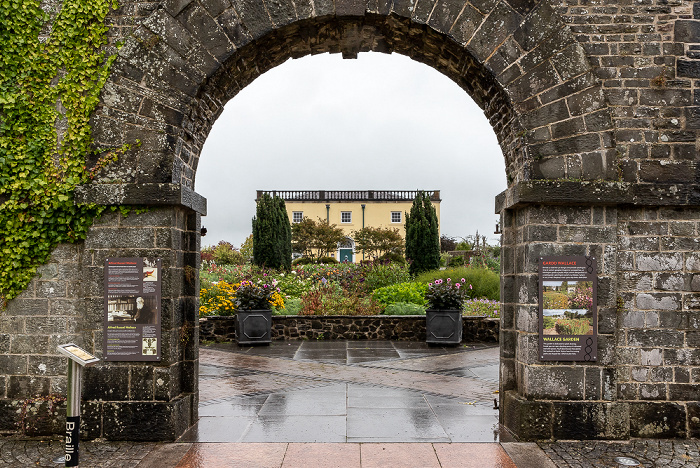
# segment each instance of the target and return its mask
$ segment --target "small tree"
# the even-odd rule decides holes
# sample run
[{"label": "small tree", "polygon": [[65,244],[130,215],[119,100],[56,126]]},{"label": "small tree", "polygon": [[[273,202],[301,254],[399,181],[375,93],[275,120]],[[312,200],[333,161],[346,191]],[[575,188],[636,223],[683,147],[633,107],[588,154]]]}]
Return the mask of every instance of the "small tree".
[{"label": "small tree", "polygon": [[[289,222],[286,212],[284,201],[276,196],[272,198],[268,193],[263,193],[257,204],[255,216],[252,221],[253,233],[253,262],[257,265],[272,268],[289,268],[291,264],[291,245],[285,245],[291,241],[291,234],[289,230]],[[288,259],[284,257],[289,253]]]},{"label": "small tree", "polygon": [[330,256],[329,254],[337,249],[339,243],[345,240],[345,235],[342,230],[343,229],[334,224],[330,224],[320,218],[317,224],[316,236],[314,246],[319,253],[319,257]]},{"label": "small tree", "polygon": [[303,218],[301,222],[295,223],[291,226],[292,246],[293,251],[302,255],[305,256],[313,257],[313,249],[316,227],[315,221],[309,218]]},{"label": "small tree", "polygon": [[316,256],[319,258],[323,256],[327,256],[329,252],[336,250],[338,243],[344,240],[345,236],[342,229],[338,227],[334,224],[330,225],[324,220],[319,219],[315,221],[309,218],[304,218],[301,222],[291,225],[292,244],[293,250],[306,256],[312,257]]},{"label": "small tree", "polygon": [[438,222],[435,208],[433,207],[427,194],[421,191],[415,197],[410,213],[406,213],[405,219],[406,239],[406,256],[411,262],[409,271],[413,274],[440,268],[440,243]]},{"label": "small tree", "polygon": [[441,252],[450,252],[456,250],[456,246],[457,244],[455,239],[450,237],[446,235],[442,235],[440,238],[440,242]]},{"label": "small tree", "polygon": [[245,240],[241,246],[240,251],[244,258],[245,262],[252,262],[253,258],[253,236],[251,233]]},{"label": "small tree", "polygon": [[367,227],[354,231],[351,234],[355,242],[355,249],[370,257],[380,257],[388,253],[392,253],[401,255],[404,247],[405,241],[401,236],[397,228]]}]

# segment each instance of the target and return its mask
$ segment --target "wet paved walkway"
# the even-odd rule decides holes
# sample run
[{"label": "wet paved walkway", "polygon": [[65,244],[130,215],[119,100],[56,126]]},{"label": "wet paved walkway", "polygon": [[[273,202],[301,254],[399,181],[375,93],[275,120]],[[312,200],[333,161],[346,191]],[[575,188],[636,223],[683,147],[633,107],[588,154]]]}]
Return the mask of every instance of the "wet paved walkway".
[{"label": "wet paved walkway", "polygon": [[[203,346],[200,350],[200,421],[176,443],[149,443],[93,441],[81,443],[81,467],[193,468],[226,467],[261,468],[334,467],[338,468],[401,467],[556,468],[620,467],[614,457],[635,457],[643,467],[700,467],[699,440],[565,441],[536,443],[513,443],[498,426],[494,400],[498,386],[498,348],[480,345],[454,348],[432,348],[418,342],[277,342],[268,347],[240,348],[235,345]],[[0,467],[62,467],[54,461],[63,451],[61,440],[26,440],[15,436],[0,438]]]},{"label": "wet paved walkway", "polygon": [[388,342],[302,341],[298,342],[275,342],[270,347],[240,348],[235,344],[200,349],[200,421],[179,441],[188,442],[498,442],[498,410],[493,406],[498,392],[498,347],[433,348],[419,342]]}]

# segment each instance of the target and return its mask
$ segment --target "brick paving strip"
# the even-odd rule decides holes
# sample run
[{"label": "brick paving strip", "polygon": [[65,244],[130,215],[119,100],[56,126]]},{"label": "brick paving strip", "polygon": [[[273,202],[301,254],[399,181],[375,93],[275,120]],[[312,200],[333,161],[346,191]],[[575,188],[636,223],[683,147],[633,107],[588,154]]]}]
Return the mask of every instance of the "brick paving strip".
[{"label": "brick paving strip", "polygon": [[[485,365],[487,351],[491,354],[490,362],[493,363],[493,350],[472,351],[481,355],[456,361],[455,355],[431,357],[384,362],[381,367],[375,363],[371,365],[347,365],[258,356],[202,348],[200,352],[200,364],[238,369],[254,369],[260,372],[299,377],[320,382],[337,382],[378,385],[395,388],[400,388],[473,401],[492,402],[494,393],[498,384],[471,377],[458,377],[427,372],[431,370],[440,369],[439,365],[447,362],[445,358],[451,358],[451,368],[473,365]],[[270,391],[262,387],[257,387],[259,392]],[[400,368],[405,365],[409,370]],[[229,394],[233,389],[228,387]],[[263,385],[263,377],[259,382]],[[494,350],[497,357],[498,349]],[[246,376],[247,380],[253,376]]]},{"label": "brick paving strip", "polygon": [[[309,467],[330,468],[478,468],[518,468],[499,444],[485,443],[457,444],[431,443],[403,443],[399,444],[365,443],[224,443],[222,444],[195,444],[175,468],[213,467],[242,468],[305,468]],[[152,468],[144,463],[138,468]],[[547,468],[540,464],[537,468]]]}]

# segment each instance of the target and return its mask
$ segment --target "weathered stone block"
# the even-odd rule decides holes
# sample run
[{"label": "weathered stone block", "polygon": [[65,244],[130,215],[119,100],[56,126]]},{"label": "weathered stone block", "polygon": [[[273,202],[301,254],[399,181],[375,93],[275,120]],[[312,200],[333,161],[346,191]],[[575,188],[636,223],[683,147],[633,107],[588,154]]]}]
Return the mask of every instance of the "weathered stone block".
[{"label": "weathered stone block", "polygon": [[550,439],[552,436],[552,403],[529,401],[521,397],[514,391],[510,391],[505,394],[503,412],[505,416],[503,421],[506,427],[519,435],[520,440],[531,440]]},{"label": "weathered stone block", "polygon": [[174,440],[186,430],[193,422],[191,418],[192,401],[191,397],[183,397],[170,402],[136,402],[104,403],[103,430],[104,436],[110,440],[153,441],[161,441]]},{"label": "weathered stone block", "polygon": [[125,366],[111,365],[99,365],[87,367],[84,372],[84,378],[85,384],[83,394],[83,400],[88,401],[92,400],[99,401],[123,401],[129,399],[129,368]]},{"label": "weathered stone block", "polygon": [[576,367],[548,365],[549,366],[528,367],[525,369],[524,380],[526,395],[530,398],[550,400],[558,400],[562,399],[579,400],[583,400],[583,392],[585,385],[584,371],[583,367]]},{"label": "weathered stone block", "polygon": [[644,310],[680,310],[682,296],[679,294],[657,293],[650,294],[648,293],[641,293],[637,295],[636,302],[637,308]]},{"label": "weathered stone block", "polygon": [[700,436],[700,403],[696,402],[689,402],[686,407],[687,407],[687,414],[688,426],[689,432],[686,436],[696,438]]},{"label": "weathered stone block", "polygon": [[663,361],[665,365],[678,366],[700,366],[700,349],[696,348],[689,349],[688,347],[683,349],[663,349]]},{"label": "weathered stone block", "polygon": [[653,400],[651,401],[666,400],[667,398],[667,390],[665,384],[657,384],[643,383],[639,385],[639,394],[641,400]]},{"label": "weathered stone block", "polygon": [[449,33],[454,23],[464,6],[464,3],[451,0],[438,0],[435,5],[429,20],[428,24],[439,32],[445,33]]},{"label": "weathered stone block", "polygon": [[685,425],[686,423],[686,412],[684,407],[675,403],[655,402],[635,403],[629,403],[630,413],[630,437],[681,438],[686,437]]},{"label": "weathered stone block", "polygon": [[22,375],[17,375],[8,377],[7,390],[7,398],[22,400],[38,395],[47,395],[50,390],[50,379],[46,377],[41,377]]},{"label": "weathered stone block", "polygon": [[40,356],[32,355],[28,357],[28,374],[32,375],[47,376],[58,376],[65,375],[68,364],[66,358],[58,356],[50,356],[42,355]]},{"label": "weathered stone block", "polygon": [[632,346],[647,347],[674,347],[681,348],[683,345],[683,332],[672,330],[628,330],[628,344]]},{"label": "weathered stone block", "polygon": [[513,33],[520,23],[521,17],[508,6],[503,3],[498,3],[494,9],[485,19],[470,41],[468,47],[474,55],[484,61],[491,55],[498,45],[502,43],[506,37]]},{"label": "weathered stone block", "polygon": [[591,439],[624,439],[629,437],[629,409],[626,404],[616,403],[573,403],[555,402],[553,405],[554,409],[553,424],[553,438],[558,439],[572,440]]},{"label": "weathered stone block", "polygon": [[664,252],[655,254],[639,253],[635,255],[638,270],[643,271],[666,271],[681,270],[683,266],[683,254],[679,253],[669,253]]},{"label": "weathered stone block", "polygon": [[266,11],[262,2],[251,2],[243,0],[233,0],[232,3],[242,21],[244,26],[251,34],[253,39],[257,39],[261,37],[272,30],[273,26],[269,16]]},{"label": "weathered stone block", "polygon": [[674,41],[686,43],[700,43],[700,21],[680,19],[674,22]]}]

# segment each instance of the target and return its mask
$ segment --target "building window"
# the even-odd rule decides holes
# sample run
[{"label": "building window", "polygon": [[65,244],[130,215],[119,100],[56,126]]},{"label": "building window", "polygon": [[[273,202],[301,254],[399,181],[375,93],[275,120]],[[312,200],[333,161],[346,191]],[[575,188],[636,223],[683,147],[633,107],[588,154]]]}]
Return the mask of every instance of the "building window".
[{"label": "building window", "polygon": [[298,223],[302,222],[303,218],[303,212],[301,211],[293,211],[292,222],[294,223]]},{"label": "building window", "polygon": [[352,221],[352,212],[350,211],[341,211],[341,223],[351,223]]},{"label": "building window", "polygon": [[392,211],[391,214],[391,223],[401,223],[401,212],[399,211]]}]

